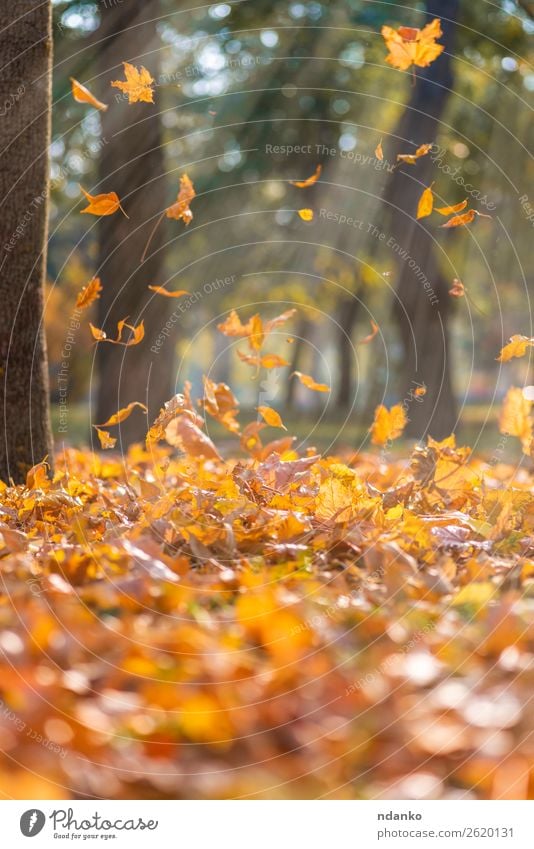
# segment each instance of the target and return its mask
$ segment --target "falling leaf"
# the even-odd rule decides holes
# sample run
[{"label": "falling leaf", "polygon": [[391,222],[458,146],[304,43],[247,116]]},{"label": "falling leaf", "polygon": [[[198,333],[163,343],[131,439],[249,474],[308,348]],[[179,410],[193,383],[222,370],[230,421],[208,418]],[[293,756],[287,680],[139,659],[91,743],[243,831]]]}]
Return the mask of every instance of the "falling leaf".
[{"label": "falling leaf", "polygon": [[463,210],[467,207],[468,201],[466,198],[465,200],[455,205],[447,206],[443,207],[435,208],[435,211],[444,216],[446,216],[461,212]]},{"label": "falling leaf", "polygon": [[290,181],[290,184],[298,188],[307,188],[313,185],[317,182],[321,175],[323,165],[319,164],[316,169],[313,175],[306,179],[302,181]]},{"label": "falling leaf", "polygon": [[168,443],[173,446],[178,447],[187,454],[193,457],[202,457],[212,459],[221,460],[220,455],[211,439],[205,434],[186,412],[185,414],[173,419],[166,428],[165,437]]},{"label": "falling leaf", "polygon": [[414,391],[413,393],[415,397],[419,398],[425,396],[427,392],[427,387],[424,385],[420,386],[418,386]]},{"label": "falling leaf", "polygon": [[106,216],[114,214],[120,209],[126,217],[128,217],[121,205],[118,195],[114,192],[100,194],[93,196],[88,193],[80,186],[81,190],[89,202],[88,206],[80,211],[83,214],[90,214],[98,216]]},{"label": "falling leaf", "polygon": [[84,309],[88,307],[96,300],[100,298],[100,294],[103,290],[101,283],[100,278],[96,277],[91,280],[82,290],[77,297],[76,306],[77,309]]},{"label": "falling leaf", "polygon": [[382,144],[382,140],[381,139],[375,150],[375,154],[376,158],[380,161],[384,161],[384,156]]},{"label": "falling leaf", "polygon": [[314,217],[314,211],[308,208],[304,208],[297,211],[301,219],[306,222],[311,222]]},{"label": "falling leaf", "polygon": [[388,410],[385,406],[381,405],[376,408],[374,420],[371,430],[373,444],[382,445],[401,436],[407,423],[406,414],[403,405],[398,404]]},{"label": "falling leaf", "polygon": [[412,66],[427,67],[443,52],[444,46],[436,43],[436,40],[442,36],[441,21],[437,18],[422,29],[401,26],[396,30],[389,26],[383,26],[381,32],[389,52],[386,59],[389,64],[400,70],[406,70]]},{"label": "falling leaf", "polygon": [[149,430],[146,439],[147,447],[155,444],[164,438],[166,429],[172,420],[189,409],[187,398],[184,394],[178,393],[171,399],[165,403],[158,416]]},{"label": "falling leaf", "polygon": [[442,228],[452,228],[460,226],[464,226],[469,224],[473,221],[476,216],[476,211],[472,209],[467,212],[459,215],[456,215],[448,221],[441,225]]},{"label": "falling leaf", "polygon": [[133,65],[127,62],[123,62],[123,64],[126,81],[112,81],[111,86],[117,88],[127,95],[130,105],[138,102],[155,103],[153,98],[154,92],[153,86],[154,80],[148,70],[142,66],[138,69]]},{"label": "falling leaf", "polygon": [[216,383],[204,375],[204,396],[199,403],[202,408],[210,415],[218,421],[228,430],[233,433],[239,433],[239,425],[236,419],[239,408],[237,400],[227,384],[223,383]]},{"label": "falling leaf", "polygon": [[92,94],[87,88],[72,77],[70,79],[72,86],[72,94],[75,100],[80,103],[87,103],[93,106],[99,110],[106,111],[109,107],[100,101],[95,97]]},{"label": "falling leaf", "polygon": [[102,449],[111,449],[115,447],[117,440],[116,438],[111,437],[110,433],[95,426],[97,433]]},{"label": "falling leaf", "polygon": [[283,423],[281,418],[278,412],[268,406],[258,406],[257,410],[263,419],[269,426],[277,428],[287,429]]},{"label": "falling leaf", "polygon": [[533,423],[530,414],[532,406],[532,402],[525,397],[521,388],[511,387],[508,391],[503,403],[499,419],[499,429],[502,434],[518,437],[520,439],[524,453],[530,455],[532,449],[533,429]]},{"label": "falling leaf", "polygon": [[426,155],[431,151],[433,145],[432,143],[428,143],[422,145],[418,147],[414,154],[397,154],[397,162],[402,162],[406,164],[410,164],[415,165],[418,159]]},{"label": "falling leaf", "polygon": [[528,337],[520,335],[513,335],[507,345],[503,347],[497,361],[506,362],[514,358],[519,358],[524,356],[529,348],[534,346],[534,337]]},{"label": "falling leaf", "polygon": [[458,279],[454,277],[452,288],[449,290],[449,294],[453,297],[459,298],[465,296],[466,292],[464,284]]},{"label": "falling leaf", "polygon": [[419,201],[417,211],[417,220],[428,216],[432,213],[434,201],[434,196],[432,190],[432,185],[431,187],[426,188],[422,194]]},{"label": "falling leaf", "polygon": [[371,342],[376,336],[379,331],[379,326],[375,322],[371,320],[371,324],[372,332],[367,336],[360,340],[358,344],[367,344]]},{"label": "falling leaf", "polygon": [[266,354],[260,357],[260,366],[267,369],[279,368],[284,367],[290,364],[282,357],[278,355],[274,354]]},{"label": "falling leaf", "polygon": [[93,427],[101,428],[113,426],[119,424],[128,419],[135,408],[141,408],[146,414],[147,408],[142,402],[131,402],[127,407],[123,408],[113,415],[105,422],[101,425],[95,426]]},{"label": "falling leaf", "polygon": [[291,376],[296,376],[303,385],[307,388],[314,391],[321,392],[329,392],[331,391],[329,386],[325,384],[321,384],[316,382],[311,376],[304,374],[298,371],[294,371]]},{"label": "falling leaf", "polygon": [[[94,339],[99,342],[107,342],[114,344],[121,345],[125,347],[131,347],[140,343],[145,337],[144,320],[137,326],[133,326],[127,323],[125,319],[118,322],[117,327],[117,339],[109,339],[106,333],[102,330],[97,328],[90,324],[90,328]],[[125,327],[132,332],[131,338],[126,342],[122,342],[122,334]]]},{"label": "falling leaf", "polygon": [[169,291],[165,287],[157,286],[150,286],[149,284],[148,289],[160,295],[170,298],[177,298],[182,297],[189,294],[186,290],[177,290],[173,292]]},{"label": "falling leaf", "polygon": [[177,220],[182,220],[187,226],[194,217],[189,207],[196,194],[193,184],[187,174],[183,174],[180,178],[180,187],[176,202],[169,207],[166,211],[167,218]]}]

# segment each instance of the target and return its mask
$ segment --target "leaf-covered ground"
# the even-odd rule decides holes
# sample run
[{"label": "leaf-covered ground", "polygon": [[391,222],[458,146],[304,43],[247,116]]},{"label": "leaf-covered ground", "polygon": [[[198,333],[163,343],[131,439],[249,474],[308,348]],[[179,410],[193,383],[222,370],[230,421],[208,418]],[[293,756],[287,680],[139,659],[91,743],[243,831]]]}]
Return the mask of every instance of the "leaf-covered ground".
[{"label": "leaf-covered ground", "polygon": [[6,797],[205,798],[392,798],[525,797],[534,795],[534,718],[530,702],[534,684],[532,606],[534,504],[530,472],[472,458],[451,440],[417,449],[410,460],[387,462],[380,454],[338,458],[295,454],[288,441],[253,446],[254,457],[237,461],[196,454],[195,443],[180,454],[157,440],[124,458],[70,450],[58,459],[53,483],[42,465],[29,472],[27,486],[4,487],[1,493],[0,718],[0,789]]}]

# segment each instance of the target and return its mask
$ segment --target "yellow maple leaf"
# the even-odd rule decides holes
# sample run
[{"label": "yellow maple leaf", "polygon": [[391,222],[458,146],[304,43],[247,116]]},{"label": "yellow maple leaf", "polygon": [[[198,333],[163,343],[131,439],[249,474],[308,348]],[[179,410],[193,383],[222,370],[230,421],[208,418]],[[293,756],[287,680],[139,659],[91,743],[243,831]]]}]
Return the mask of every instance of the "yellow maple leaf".
[{"label": "yellow maple leaf", "polygon": [[130,104],[140,102],[155,103],[153,98],[154,92],[153,86],[154,80],[149,71],[142,66],[138,69],[133,65],[127,62],[123,62],[123,64],[126,80],[122,81],[118,80],[111,83],[112,87],[117,88],[127,95]]},{"label": "yellow maple leaf", "polygon": [[382,445],[401,436],[401,435],[408,421],[402,404],[396,404],[389,411],[385,406],[381,405],[376,408],[374,420],[371,430],[373,444]]}]

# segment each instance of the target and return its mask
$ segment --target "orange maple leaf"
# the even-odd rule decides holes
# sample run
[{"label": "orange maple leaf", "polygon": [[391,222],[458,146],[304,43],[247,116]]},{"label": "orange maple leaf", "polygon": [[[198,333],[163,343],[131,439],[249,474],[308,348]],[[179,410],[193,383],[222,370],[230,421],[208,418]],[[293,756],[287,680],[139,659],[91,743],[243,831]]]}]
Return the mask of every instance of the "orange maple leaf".
[{"label": "orange maple leaf", "polygon": [[413,65],[423,67],[430,65],[444,50],[444,46],[436,43],[436,40],[442,36],[442,32],[440,19],[436,18],[422,29],[401,26],[397,30],[389,26],[383,26],[381,32],[389,52],[386,59],[389,64],[400,70],[406,70]]}]

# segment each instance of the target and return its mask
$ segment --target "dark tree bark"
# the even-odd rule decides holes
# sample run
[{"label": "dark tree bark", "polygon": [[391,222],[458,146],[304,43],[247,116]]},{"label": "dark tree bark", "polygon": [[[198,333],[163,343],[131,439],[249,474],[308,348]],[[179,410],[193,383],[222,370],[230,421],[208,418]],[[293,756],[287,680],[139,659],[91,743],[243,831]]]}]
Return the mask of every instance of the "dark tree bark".
[{"label": "dark tree bark", "polygon": [[[174,344],[172,336],[166,340],[160,354],[154,356],[150,351],[168,318],[169,303],[148,291],[148,285],[162,285],[164,266],[162,247],[165,231],[164,224],[157,229],[146,262],[140,263],[143,250],[155,222],[168,203],[159,106],[143,103],[130,105],[117,89],[109,89],[114,103],[103,116],[103,138],[100,159],[100,182],[98,191],[117,191],[130,218],[118,214],[99,223],[99,271],[104,289],[99,305],[100,326],[113,334],[117,321],[127,316],[132,324],[144,319],[146,335],[141,345],[129,348],[100,343],[97,357],[99,382],[95,422],[102,423],[118,409],[135,400],[143,401],[148,407],[150,421],[173,392]],[[126,3],[109,6],[103,14],[96,47],[103,75],[103,90],[114,79],[123,78],[122,60],[146,66],[157,81],[158,61],[156,23],[160,9],[159,0],[146,0],[141,4]],[[120,425],[119,444],[124,448],[134,441],[143,439],[148,425],[143,416],[136,414]]]},{"label": "dark tree bark", "polygon": [[0,446],[0,479],[22,482],[29,468],[47,457],[52,461],[52,442],[49,421],[47,362],[43,325],[43,288],[46,266],[48,203],[48,151],[50,135],[52,45],[51,20],[51,3],[40,0],[10,0],[0,5],[0,47],[2,59],[2,72],[0,76],[0,194],[1,198],[0,231],[1,270],[0,345],[1,350],[0,399],[2,436]]},{"label": "dark tree bark", "polygon": [[[392,235],[399,246],[397,298],[394,305],[394,316],[398,326],[403,349],[403,359],[401,367],[402,398],[410,399],[415,383],[426,384],[427,390],[423,403],[410,403],[407,434],[419,438],[428,433],[439,439],[451,433],[456,423],[456,406],[452,386],[448,323],[450,312],[449,281],[442,276],[432,234],[425,221],[417,222],[414,215],[423,185],[430,185],[434,166],[429,155],[418,160],[416,172],[408,166],[396,169],[385,190],[384,201],[390,215]],[[420,70],[408,104],[395,131],[397,152],[411,152],[407,140],[417,145],[435,141],[444,111],[453,86],[451,59],[460,0],[428,0],[426,6],[428,21],[438,16],[442,21],[444,52],[428,69]]]},{"label": "dark tree bark", "polygon": [[339,318],[339,326],[337,332],[337,348],[339,360],[339,381],[337,397],[337,407],[341,410],[348,410],[354,401],[354,367],[355,357],[352,336],[359,310],[359,302],[356,295],[343,302],[341,306]]}]

